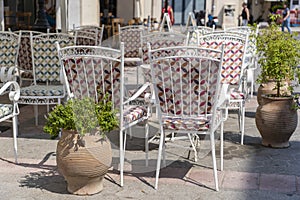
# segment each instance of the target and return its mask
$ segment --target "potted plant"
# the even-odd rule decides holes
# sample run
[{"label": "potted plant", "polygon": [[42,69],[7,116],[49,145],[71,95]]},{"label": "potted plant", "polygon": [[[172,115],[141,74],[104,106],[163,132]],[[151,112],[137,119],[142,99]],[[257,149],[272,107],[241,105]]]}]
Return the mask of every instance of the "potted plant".
[{"label": "potted plant", "polygon": [[57,145],[56,155],[58,170],[64,177],[67,182],[67,190],[71,193],[81,195],[98,193],[103,189],[103,185],[102,181],[104,176],[107,172],[111,165],[112,159],[111,145],[106,135],[106,133],[111,131],[117,127],[119,122],[115,111],[112,107],[112,102],[105,99],[96,104],[92,98],[85,98],[81,99],[70,99],[64,104],[57,105],[48,115],[46,118],[46,123],[44,127],[44,131],[50,134],[52,138],[56,138],[61,130],[62,133]]},{"label": "potted plant", "polygon": [[287,32],[282,32],[279,26],[275,22],[279,15],[271,15],[270,18],[272,22],[269,27],[260,31],[257,38],[257,48],[259,55],[258,63],[260,64],[261,71],[258,77],[258,82],[261,84],[259,88],[257,97],[259,105],[256,112],[256,124],[258,129],[262,136],[262,144],[266,146],[275,147],[289,147],[289,139],[297,126],[297,113],[296,109],[297,105],[294,100],[292,80],[293,82],[297,76],[298,80],[299,80],[300,75],[298,67],[300,55],[300,41],[296,39],[294,35]]}]

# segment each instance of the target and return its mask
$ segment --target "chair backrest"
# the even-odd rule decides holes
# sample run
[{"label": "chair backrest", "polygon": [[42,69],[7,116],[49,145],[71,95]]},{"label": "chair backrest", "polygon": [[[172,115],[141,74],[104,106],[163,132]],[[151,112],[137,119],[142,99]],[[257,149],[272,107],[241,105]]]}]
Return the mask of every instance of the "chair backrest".
[{"label": "chair backrest", "polygon": [[245,56],[246,49],[247,45],[247,37],[239,36],[234,34],[222,33],[221,34],[217,33],[212,33],[199,37],[199,46],[201,47],[217,49],[221,49],[221,48],[224,43],[224,54],[222,64],[222,68],[221,75],[222,73],[222,78],[221,82],[232,85],[239,85],[240,83],[244,68]]},{"label": "chair backrest", "polygon": [[[174,116],[184,119],[210,115],[214,113],[220,92],[221,68],[222,54],[222,50],[200,48],[193,46],[181,46],[164,48],[151,50],[149,44],[149,54],[151,67],[152,79],[153,84],[157,101],[159,116]],[[213,58],[211,54],[217,55]],[[165,52],[169,52],[166,55]]]},{"label": "chair backrest", "polygon": [[139,51],[141,47],[141,37],[143,34],[143,33],[145,30],[144,26],[136,25],[126,26],[122,27],[119,25],[120,34],[119,35],[119,39],[120,43],[123,42],[124,44],[125,57],[139,57]]},{"label": "chair backrest", "polygon": [[186,35],[180,33],[168,32],[153,32],[155,33],[144,35],[142,37],[142,43],[143,63],[145,64],[149,64],[148,51],[147,43],[148,44],[149,43],[150,44],[152,49],[156,49],[160,48],[177,46],[184,45],[185,45],[186,37]]},{"label": "chair backrest", "polygon": [[[185,45],[186,36],[184,34],[171,32],[157,32],[143,36],[142,37],[142,56],[143,64],[149,64],[150,60],[149,61],[148,46],[146,45],[150,44],[152,49],[155,49],[169,47],[173,47]],[[151,73],[150,69],[143,69],[143,75],[145,82],[151,82]]]},{"label": "chair backrest", "polygon": [[215,31],[215,27],[211,28],[212,27],[202,26],[198,26],[197,29],[198,31],[199,29],[202,34],[203,35],[214,32]]},{"label": "chair backrest", "polygon": [[69,99],[70,98],[79,98],[87,97],[94,98],[96,102],[104,97],[104,95],[109,94],[108,99],[113,101],[115,108],[119,109],[123,102],[124,78],[124,47],[121,43],[121,50],[118,50],[110,48],[95,46],[71,46],[62,48],[58,48],[59,56],[61,64],[63,67],[64,78]]},{"label": "chair backrest", "polygon": [[239,26],[237,27],[230,27],[225,29],[225,32],[230,33],[240,34],[243,35],[248,34],[248,41],[247,48],[246,52],[247,56],[254,56],[256,53],[256,38],[258,34],[258,27],[255,28],[257,29],[252,28],[248,26]]},{"label": "chair backrest", "polygon": [[73,32],[73,34],[76,38],[76,45],[86,45],[97,46],[101,46],[102,41],[103,37],[104,25],[101,26],[101,27],[89,25],[84,26],[74,27]]},{"label": "chair backrest", "polygon": [[17,34],[20,34],[20,44],[18,56],[18,68],[24,71],[33,73],[32,72],[33,66],[32,59],[31,46],[30,39],[31,35],[38,35],[43,34],[42,32],[32,31],[22,30],[14,32]]},{"label": "chair backrest", "polygon": [[37,81],[48,82],[60,82],[60,74],[61,66],[59,61],[56,43],[57,41],[62,47],[74,45],[75,41],[74,36],[62,33],[50,33],[37,35],[31,37],[31,45],[32,57],[34,76],[34,82],[36,85]]},{"label": "chair backrest", "polygon": [[201,31],[197,29],[195,30],[190,31],[187,33],[186,44],[189,45],[196,46],[199,44],[199,40],[198,42],[200,36],[203,35]]},{"label": "chair backrest", "polygon": [[12,32],[4,31],[0,31],[0,66],[4,66],[6,67],[13,66],[17,66],[17,60],[19,52],[20,40],[20,34],[17,34]]}]

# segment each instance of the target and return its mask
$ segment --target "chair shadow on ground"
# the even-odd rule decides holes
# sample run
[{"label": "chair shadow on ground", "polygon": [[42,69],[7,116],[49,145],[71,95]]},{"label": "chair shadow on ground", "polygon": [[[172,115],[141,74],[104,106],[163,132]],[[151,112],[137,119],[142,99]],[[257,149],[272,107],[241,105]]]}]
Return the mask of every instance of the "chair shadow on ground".
[{"label": "chair shadow on ground", "polygon": [[54,193],[67,194],[69,193],[66,189],[66,183],[63,177],[61,175],[60,176],[56,170],[51,170],[49,171],[31,172],[23,177],[19,182],[21,187],[33,188],[37,188],[49,191]]}]

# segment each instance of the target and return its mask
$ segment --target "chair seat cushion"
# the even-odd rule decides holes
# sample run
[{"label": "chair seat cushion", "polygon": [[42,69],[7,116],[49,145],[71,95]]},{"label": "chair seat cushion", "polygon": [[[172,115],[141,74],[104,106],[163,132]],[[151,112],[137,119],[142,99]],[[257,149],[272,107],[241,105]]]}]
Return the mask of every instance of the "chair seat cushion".
[{"label": "chair seat cushion", "polygon": [[165,117],[162,118],[163,126],[165,129],[176,130],[184,130],[199,131],[203,131],[208,130],[211,117],[211,115],[207,116],[209,117],[201,116],[200,116],[193,118],[185,118],[173,116],[169,116]]},{"label": "chair seat cushion", "polygon": [[140,119],[146,116],[147,116],[147,109],[145,107],[141,106],[130,105],[126,105],[124,108],[124,122],[126,123],[130,123]]},{"label": "chair seat cushion", "polygon": [[64,96],[64,89],[63,85],[30,85],[32,86],[25,87],[20,89],[20,93],[21,97],[24,96]]},{"label": "chair seat cushion", "polygon": [[13,106],[10,104],[0,104],[0,118],[2,118],[13,113]]}]

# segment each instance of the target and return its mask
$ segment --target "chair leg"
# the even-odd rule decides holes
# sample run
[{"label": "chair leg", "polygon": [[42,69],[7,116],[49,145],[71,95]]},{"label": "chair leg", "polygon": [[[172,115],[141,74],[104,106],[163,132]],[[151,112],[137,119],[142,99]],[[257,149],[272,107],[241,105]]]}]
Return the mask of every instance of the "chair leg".
[{"label": "chair leg", "polygon": [[161,129],[161,133],[159,145],[158,154],[157,162],[156,173],[155,185],[155,189],[158,189],[158,182],[160,170],[161,163],[162,153],[165,143],[164,145],[164,139],[165,135],[164,134],[164,130]]},{"label": "chair leg", "polygon": [[163,139],[162,137],[163,141],[162,151],[163,161],[163,167],[166,167],[166,160],[165,147],[166,147],[165,144],[165,132],[163,135]]},{"label": "chair leg", "polygon": [[139,66],[137,66],[136,69],[136,85],[138,89],[139,86]]},{"label": "chair leg", "polygon": [[214,133],[212,133],[210,134],[211,150],[212,155],[213,167],[214,179],[215,183],[215,187],[216,191],[219,191],[218,181],[217,168],[216,161],[215,146],[215,142]]},{"label": "chair leg", "polygon": [[119,137],[119,144],[120,148],[119,149],[120,153],[119,151],[120,155],[120,184],[123,188],[124,183],[123,182],[123,174],[124,162],[123,143],[123,132],[124,131],[120,130]]},{"label": "chair leg", "polygon": [[195,146],[194,141],[193,141],[190,133],[188,133],[188,137],[191,144],[192,148],[194,152],[194,161],[197,162],[198,154],[197,156],[197,151]]},{"label": "chair leg", "polygon": [[253,98],[254,86],[254,77],[252,77],[251,85],[250,92],[250,97]]},{"label": "chair leg", "polygon": [[145,165],[148,166],[149,164],[148,158],[149,146],[148,137],[149,139],[149,127],[148,123],[146,123],[145,128],[145,155],[146,153],[145,157],[146,155],[145,161]]},{"label": "chair leg", "polygon": [[224,122],[221,122],[220,133],[220,161],[221,159],[220,164],[220,170],[223,171],[224,163],[223,165],[223,160],[224,150],[223,152],[224,144],[224,139],[223,135],[224,137],[224,131],[223,133],[224,129]]},{"label": "chair leg", "polygon": [[129,131],[129,138],[132,139],[132,128],[130,126]]},{"label": "chair leg", "polygon": [[17,121],[17,117],[15,116],[13,116],[12,121],[13,131],[13,135],[14,149],[15,159],[15,163],[18,163],[18,159],[17,146],[17,138],[18,132]]},{"label": "chair leg", "polygon": [[38,105],[34,105],[34,111],[35,121],[35,125],[38,126]]},{"label": "chair leg", "polygon": [[241,128],[240,126],[241,130],[241,143],[243,146],[244,142],[244,131],[245,117],[245,110],[244,103],[242,103],[241,110]]}]

